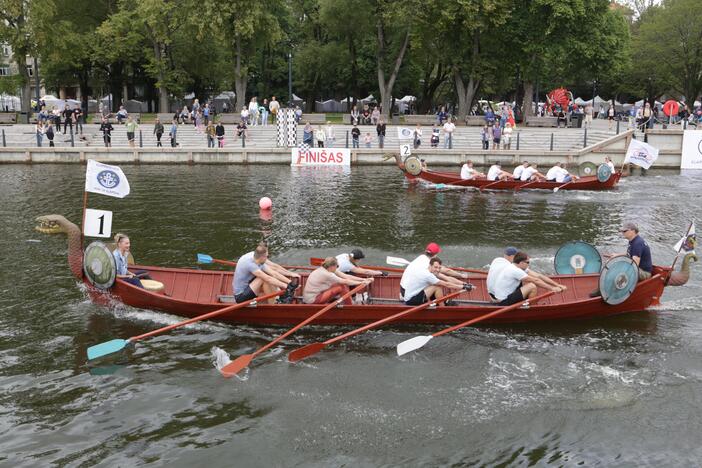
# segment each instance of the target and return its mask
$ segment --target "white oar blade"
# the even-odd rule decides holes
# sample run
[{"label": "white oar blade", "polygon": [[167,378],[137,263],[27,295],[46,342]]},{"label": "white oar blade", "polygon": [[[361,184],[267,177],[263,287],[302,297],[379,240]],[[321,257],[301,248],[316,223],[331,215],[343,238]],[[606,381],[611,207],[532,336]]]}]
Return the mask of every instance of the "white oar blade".
[{"label": "white oar blade", "polygon": [[431,336],[418,336],[397,344],[397,353],[399,357],[405,354],[416,350],[422,347],[434,337]]},{"label": "white oar blade", "polygon": [[405,266],[411,263],[407,260],[402,258],[397,257],[387,256],[386,259],[386,263],[390,265],[399,266]]},{"label": "white oar blade", "polygon": [[559,189],[559,187],[555,187],[553,190],[554,193],[557,193]]}]

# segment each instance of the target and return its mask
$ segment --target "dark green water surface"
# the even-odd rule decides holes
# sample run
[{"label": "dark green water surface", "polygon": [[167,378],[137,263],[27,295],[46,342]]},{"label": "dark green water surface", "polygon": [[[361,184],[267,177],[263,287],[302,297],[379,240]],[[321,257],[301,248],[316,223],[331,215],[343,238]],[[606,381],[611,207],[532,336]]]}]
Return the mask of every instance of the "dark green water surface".
[{"label": "dark green water surface", "polygon": [[[181,320],[177,317],[123,306],[109,309],[93,305],[67,270],[65,237],[34,232],[34,217],[55,212],[79,222],[85,168],[73,165],[0,165],[0,466],[334,466],[698,466],[702,457],[702,288],[697,270],[686,287],[666,289],[662,305],[650,311],[602,321],[466,329],[437,339],[418,352],[397,358],[395,344],[432,328],[393,328],[376,330],[331,347],[314,358],[299,364],[286,363],[285,354],[296,346],[338,334],[342,328],[309,327],[258,358],[242,379],[224,380],[213,367],[211,349],[216,345],[234,356],[253,351],[281,333],[281,328],[232,327],[214,323],[198,324],[150,339],[98,366],[87,366],[85,348],[111,338],[125,338]],[[370,264],[383,263],[386,254],[412,259],[430,240],[443,246],[442,257],[451,264],[482,268],[508,244],[527,250],[534,259],[531,265],[550,273],[555,251],[566,240],[583,239],[608,252],[624,251],[625,243],[617,231],[623,219],[638,222],[658,264],[672,263],[674,244],[694,217],[702,227],[701,174],[656,171],[624,179],[619,189],[611,192],[558,192],[481,193],[410,185],[391,167],[360,167],[345,171],[274,166],[124,166],[133,194],[122,200],[91,194],[88,207],[114,211],[114,229],[130,234],[135,258],[142,264],[194,267],[196,252],[233,260],[265,237],[276,261],[304,265],[310,256],[324,256],[362,247]],[[262,195],[274,199],[272,219],[260,219],[257,201]]]}]

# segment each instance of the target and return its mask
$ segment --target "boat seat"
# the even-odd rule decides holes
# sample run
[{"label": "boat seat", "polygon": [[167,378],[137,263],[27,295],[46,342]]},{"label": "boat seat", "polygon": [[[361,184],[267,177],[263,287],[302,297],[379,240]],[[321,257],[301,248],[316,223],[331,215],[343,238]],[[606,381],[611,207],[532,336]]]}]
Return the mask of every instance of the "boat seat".
[{"label": "boat seat", "polygon": [[[232,304],[236,303],[234,295],[218,295],[217,298],[218,302],[225,303],[232,303]],[[294,303],[302,303],[302,296],[294,296]]]},{"label": "boat seat", "polygon": [[147,279],[142,279],[141,282],[144,289],[150,292],[157,293],[162,292],[164,289],[164,284],[158,281]]}]

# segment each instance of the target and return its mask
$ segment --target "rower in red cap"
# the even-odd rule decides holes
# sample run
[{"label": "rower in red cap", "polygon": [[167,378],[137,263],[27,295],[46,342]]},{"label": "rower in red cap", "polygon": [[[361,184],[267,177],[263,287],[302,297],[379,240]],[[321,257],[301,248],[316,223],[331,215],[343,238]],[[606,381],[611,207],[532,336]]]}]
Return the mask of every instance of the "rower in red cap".
[{"label": "rower in red cap", "polygon": [[400,282],[400,295],[407,305],[418,305],[434,298],[438,299],[442,298],[441,287],[456,289],[464,288],[469,290],[472,286],[455,278],[465,278],[462,274],[443,266],[440,259],[436,262],[432,261],[441,250],[438,244],[432,242],[427,245],[424,252],[407,265]]}]

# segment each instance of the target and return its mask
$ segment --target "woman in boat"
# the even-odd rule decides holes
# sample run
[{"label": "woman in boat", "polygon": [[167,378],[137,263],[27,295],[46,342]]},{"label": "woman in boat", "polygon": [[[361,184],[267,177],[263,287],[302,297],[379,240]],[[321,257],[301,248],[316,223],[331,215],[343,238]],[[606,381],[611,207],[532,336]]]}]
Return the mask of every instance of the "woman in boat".
[{"label": "woman in boat", "polygon": [[130,240],[128,236],[118,232],[115,236],[116,249],[113,252],[113,256],[115,260],[117,273],[116,276],[117,278],[134,285],[143,288],[140,278],[137,274],[133,273],[128,270],[128,257],[130,249]]}]

